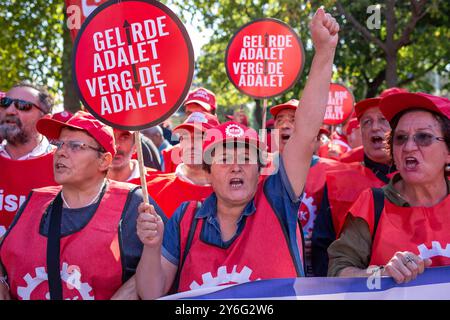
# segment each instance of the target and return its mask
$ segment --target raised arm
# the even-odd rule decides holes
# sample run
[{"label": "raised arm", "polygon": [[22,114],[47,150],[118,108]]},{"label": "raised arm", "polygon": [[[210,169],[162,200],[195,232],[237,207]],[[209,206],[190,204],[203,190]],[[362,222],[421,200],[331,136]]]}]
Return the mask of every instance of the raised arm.
[{"label": "raised arm", "polygon": [[283,154],[284,165],[290,182],[296,195],[300,196],[305,184],[306,178],[314,148],[314,144],[325,114],[332,71],[333,61],[338,40],[338,36],[339,26],[335,19],[325,13],[323,9],[319,8],[315,14],[310,24],[310,30],[315,52],[307,82],[300,100],[300,106],[297,110],[295,116],[295,126],[293,134],[286,145]]}]

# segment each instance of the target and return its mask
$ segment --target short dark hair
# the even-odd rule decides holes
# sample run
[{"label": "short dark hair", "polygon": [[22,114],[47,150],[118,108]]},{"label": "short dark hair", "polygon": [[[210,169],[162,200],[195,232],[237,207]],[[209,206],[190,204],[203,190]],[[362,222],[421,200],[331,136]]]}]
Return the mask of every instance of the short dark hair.
[{"label": "short dark hair", "polygon": [[390,123],[391,125],[391,130],[387,137],[388,145],[388,150],[392,160],[393,158],[393,139],[395,131],[401,117],[410,112],[423,111],[430,113],[436,119],[440,126],[448,151],[450,151],[450,119],[438,113],[423,108],[417,107],[418,108],[413,108],[405,110],[401,112],[394,116]]},{"label": "short dark hair", "polygon": [[22,87],[26,87],[34,89],[38,91],[39,92],[39,96],[40,106],[46,113],[51,113],[52,109],[54,105],[54,100],[52,96],[49,92],[47,87],[45,86],[40,85],[27,81],[21,81],[13,86],[12,88]]}]

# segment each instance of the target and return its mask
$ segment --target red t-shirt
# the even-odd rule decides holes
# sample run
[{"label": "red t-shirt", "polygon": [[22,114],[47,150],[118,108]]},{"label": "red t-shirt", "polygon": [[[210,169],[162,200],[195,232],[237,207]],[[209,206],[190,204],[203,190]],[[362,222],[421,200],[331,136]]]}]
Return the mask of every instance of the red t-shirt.
[{"label": "red t-shirt", "polygon": [[147,185],[149,195],[153,198],[163,211],[168,218],[172,216],[174,212],[183,202],[196,200],[197,201],[201,201],[209,196],[213,191],[212,186],[200,186],[185,181],[181,179],[174,173],[168,173],[166,174],[158,174],[150,175]]}]

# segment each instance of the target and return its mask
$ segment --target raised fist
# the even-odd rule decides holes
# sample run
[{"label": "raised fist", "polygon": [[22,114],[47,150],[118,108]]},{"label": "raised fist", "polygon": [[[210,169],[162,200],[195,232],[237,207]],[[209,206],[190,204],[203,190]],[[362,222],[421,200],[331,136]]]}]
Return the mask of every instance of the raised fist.
[{"label": "raised fist", "polygon": [[336,48],[338,40],[339,25],[336,21],[330,14],[326,13],[323,8],[319,8],[316,12],[310,24],[310,28],[312,40],[316,51],[327,50],[333,50]]}]

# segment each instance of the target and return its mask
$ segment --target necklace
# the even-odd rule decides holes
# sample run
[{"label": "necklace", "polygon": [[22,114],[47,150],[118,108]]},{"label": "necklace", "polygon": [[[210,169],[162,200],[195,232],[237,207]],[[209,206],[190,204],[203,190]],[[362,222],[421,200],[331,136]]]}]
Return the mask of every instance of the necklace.
[{"label": "necklace", "polygon": [[[99,197],[106,182],[107,181],[104,181],[101,186],[98,193],[97,194],[88,204],[83,207],[85,207],[89,206],[95,202]],[[71,208],[68,204],[64,197],[63,191],[61,191],[61,197],[66,208]]]}]

